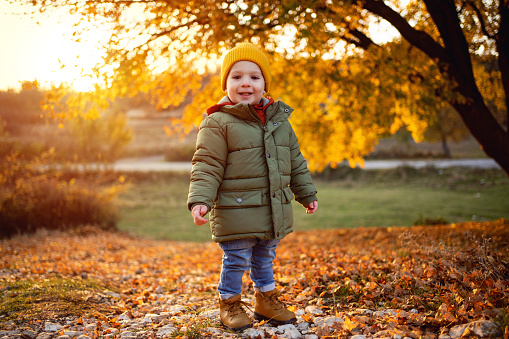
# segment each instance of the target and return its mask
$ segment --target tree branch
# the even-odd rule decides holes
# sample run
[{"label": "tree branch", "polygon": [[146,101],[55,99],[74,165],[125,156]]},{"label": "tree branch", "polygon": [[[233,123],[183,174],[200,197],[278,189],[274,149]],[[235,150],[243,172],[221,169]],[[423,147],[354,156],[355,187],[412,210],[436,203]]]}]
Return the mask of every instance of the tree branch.
[{"label": "tree branch", "polygon": [[507,113],[506,122],[506,132],[509,133],[509,51],[509,2],[505,0],[500,0],[499,5],[500,23],[499,30],[497,34],[496,39],[497,50],[499,54],[499,59],[498,59],[500,71],[501,72],[503,88],[504,88],[506,109]]},{"label": "tree branch", "polygon": [[410,25],[401,15],[388,6],[383,1],[377,0],[352,0],[352,3],[356,4],[369,11],[385,19],[395,27],[405,39],[428,55],[431,59],[438,63],[443,62],[448,59],[443,47],[438,43],[429,35],[426,32],[417,30]]},{"label": "tree branch", "polygon": [[[355,45],[356,46],[365,50],[369,48],[372,45],[379,46],[373,42],[374,41],[362,32],[357,29],[347,28],[346,29],[355,39],[348,38],[344,36],[339,37],[347,42]],[[320,11],[325,13],[329,17],[333,18],[337,17],[337,13],[325,5],[315,7],[315,11]],[[352,27],[351,23],[345,20],[341,20],[346,24],[347,27]]]},{"label": "tree branch", "polygon": [[444,44],[444,49],[447,56],[445,60],[447,63],[447,72],[462,88],[462,94],[468,97],[477,99],[482,97],[477,87],[473,73],[468,43],[462,30],[460,21],[453,0],[423,0],[439,32]]},{"label": "tree branch", "polygon": [[495,35],[489,33],[487,30],[484,19],[481,12],[477,6],[471,1],[470,0],[465,3],[468,5],[473,9],[480,23],[481,30],[485,36],[486,34],[486,36],[491,39],[495,39],[496,38]]},{"label": "tree branch", "polygon": [[[349,33],[357,39],[357,40],[352,39],[348,39],[350,42],[361,48],[365,50],[369,48],[372,45],[379,46],[373,42],[370,38],[363,33],[356,29],[348,29]],[[345,40],[347,40],[346,37]]]}]

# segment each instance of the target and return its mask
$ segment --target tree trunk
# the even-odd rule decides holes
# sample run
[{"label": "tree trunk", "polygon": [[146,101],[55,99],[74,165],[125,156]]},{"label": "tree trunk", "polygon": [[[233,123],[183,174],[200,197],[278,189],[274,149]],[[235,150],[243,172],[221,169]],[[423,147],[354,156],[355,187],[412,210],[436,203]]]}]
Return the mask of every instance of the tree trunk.
[{"label": "tree trunk", "polygon": [[[364,0],[362,6],[373,13],[382,17],[392,24],[410,44],[414,45],[428,55],[438,66],[442,74],[448,77],[455,91],[462,95],[462,99],[451,99],[450,103],[460,115],[473,136],[477,139],[485,153],[496,161],[509,176],[509,135],[497,121],[486,105],[475,81],[468,43],[464,35],[455,5],[454,0],[423,0],[440,34],[443,45],[436,42],[433,38],[423,31],[417,30],[396,12],[381,1],[371,0]],[[505,0],[500,0],[501,23],[500,28],[506,28],[509,17]],[[509,88],[505,80],[509,79],[509,69],[502,67],[501,71],[505,89]],[[501,38],[497,43],[501,46],[508,46],[507,32],[501,32]],[[503,52],[502,56],[507,58],[508,54]],[[508,60],[499,60],[503,63]],[[354,0],[353,3],[361,3]]]},{"label": "tree trunk", "polygon": [[492,116],[491,113],[482,100],[469,100],[469,97],[465,103],[455,102],[451,102],[460,115],[473,136],[480,144],[485,153],[496,161],[509,176],[509,136]]},{"label": "tree trunk", "polygon": [[449,158],[451,158],[451,153],[449,148],[447,142],[446,136],[443,134],[442,133],[441,138],[442,148],[444,157]]},{"label": "tree trunk", "polygon": [[454,2],[450,0],[424,0],[428,10],[438,29],[443,40],[446,57],[438,61],[442,73],[447,74],[456,85],[455,89],[464,97],[460,99],[451,99],[450,102],[460,115],[473,136],[477,139],[486,154],[494,159],[509,176],[509,135],[496,120],[484,101],[475,81],[468,44],[462,30]]}]

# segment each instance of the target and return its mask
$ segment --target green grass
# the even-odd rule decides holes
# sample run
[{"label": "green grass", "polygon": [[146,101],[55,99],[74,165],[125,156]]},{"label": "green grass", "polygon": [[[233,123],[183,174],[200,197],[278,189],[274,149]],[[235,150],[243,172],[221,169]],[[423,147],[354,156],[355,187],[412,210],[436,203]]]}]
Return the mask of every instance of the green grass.
[{"label": "green grass", "polygon": [[162,173],[158,174],[154,173],[144,177],[138,178],[126,192],[120,196],[121,215],[118,225],[119,229],[133,234],[155,239],[168,239],[186,241],[205,241],[211,239],[210,230],[207,224],[199,227],[194,224],[186,205],[189,183],[189,173]]},{"label": "green grass", "polygon": [[[417,169],[401,168],[391,170],[365,171],[357,169],[342,168],[337,170],[325,172],[315,178],[318,191],[319,209],[315,215],[307,215],[302,206],[294,202],[294,230],[302,230],[383,226],[411,226],[417,221],[442,219],[452,223],[464,221],[483,221],[509,218],[509,177],[499,170],[453,169],[440,170],[432,168]],[[210,241],[210,232],[208,224],[199,227],[194,224],[186,205],[188,191],[189,173],[180,174],[153,174],[138,178],[129,191],[121,196],[121,217],[119,228],[137,235],[157,239],[168,239],[190,241]]]},{"label": "green grass", "polygon": [[26,280],[6,282],[0,282],[0,315],[2,316],[0,320],[0,329],[2,328],[2,324],[8,320],[21,321],[29,319],[52,319],[56,317],[66,316],[70,314],[79,315],[98,312],[109,311],[107,305],[99,303],[86,299],[86,297],[107,288],[92,280],[86,279],[74,279],[58,277],[52,277],[48,279],[36,281],[28,279]]},{"label": "green grass", "polygon": [[319,212],[315,215],[305,215],[302,207],[295,203],[295,228],[301,230],[340,228],[351,228],[361,226],[411,226],[418,220],[443,218],[450,223],[465,221],[483,221],[509,217],[509,193],[507,188],[490,188],[478,191],[474,190],[451,191],[447,189],[402,186],[396,187],[352,187],[346,188],[337,183],[318,183],[319,197]]}]

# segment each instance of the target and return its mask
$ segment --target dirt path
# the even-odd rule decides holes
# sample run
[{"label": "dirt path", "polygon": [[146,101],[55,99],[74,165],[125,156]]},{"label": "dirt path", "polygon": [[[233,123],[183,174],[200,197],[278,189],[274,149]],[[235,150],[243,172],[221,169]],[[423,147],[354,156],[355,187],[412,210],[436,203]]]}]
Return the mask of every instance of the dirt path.
[{"label": "dirt path", "polygon": [[[481,168],[485,169],[494,168],[501,168],[493,159],[439,159],[437,160],[366,160],[364,169],[368,170],[397,168],[395,167],[408,166],[418,168],[433,166],[437,168],[444,168],[456,166],[461,167]],[[164,156],[151,156],[149,157],[125,159],[115,162],[114,169],[120,171],[142,171],[146,172],[151,171],[191,171],[191,162],[168,162],[164,161]]]}]

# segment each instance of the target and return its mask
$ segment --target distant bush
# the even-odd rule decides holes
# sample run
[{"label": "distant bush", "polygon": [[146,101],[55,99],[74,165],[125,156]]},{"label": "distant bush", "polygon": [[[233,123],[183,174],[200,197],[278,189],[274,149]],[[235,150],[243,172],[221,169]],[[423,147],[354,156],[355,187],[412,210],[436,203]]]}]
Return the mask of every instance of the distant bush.
[{"label": "distant bush", "polygon": [[43,112],[40,106],[41,101],[44,99],[44,92],[40,91],[36,86],[29,83],[24,83],[22,89],[19,93],[12,90],[0,91],[0,118],[7,123],[6,129],[12,133],[17,133],[21,125],[43,123],[45,119],[41,119]]},{"label": "distant bush", "polygon": [[439,216],[435,218],[423,218],[422,214],[414,223],[414,226],[423,225],[444,225],[449,224],[449,221]]},{"label": "distant bush", "polygon": [[193,145],[184,145],[182,146],[174,147],[169,150],[165,152],[164,157],[166,161],[191,161],[194,153],[195,151],[195,146]]},{"label": "distant bush", "polygon": [[26,162],[15,153],[0,161],[0,226],[0,237],[7,237],[21,233],[29,233],[41,228],[61,230],[86,225],[93,225],[108,229],[115,229],[118,215],[114,201],[119,191],[120,185],[101,186],[99,180],[84,180],[77,176],[72,177],[68,175],[64,177],[61,171],[54,171],[48,170],[48,158],[52,155],[46,154],[34,161]]}]

